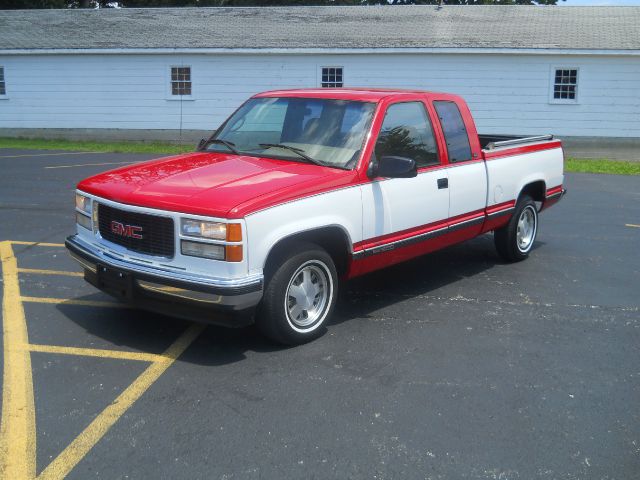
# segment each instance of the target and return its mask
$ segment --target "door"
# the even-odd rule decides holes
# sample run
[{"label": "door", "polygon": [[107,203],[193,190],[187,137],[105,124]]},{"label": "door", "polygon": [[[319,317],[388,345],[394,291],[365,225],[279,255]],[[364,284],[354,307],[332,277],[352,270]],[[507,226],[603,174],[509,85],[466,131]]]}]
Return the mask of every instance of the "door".
[{"label": "door", "polygon": [[484,219],[484,211],[487,199],[487,177],[485,165],[477,149],[477,145],[472,146],[470,142],[470,135],[477,135],[473,126],[467,125],[456,102],[448,100],[435,100],[433,104],[445,139],[448,161],[447,169],[449,180],[450,201],[449,208],[449,223],[451,233],[456,232],[456,241],[472,238],[480,233]]},{"label": "door", "polygon": [[424,104],[419,101],[393,103],[388,106],[371,161],[375,161],[385,156],[396,156],[412,158],[416,161],[418,172],[415,178],[375,179],[362,187],[363,209],[363,240],[355,249],[365,250],[367,255],[373,257],[384,253],[384,264],[390,264],[423,253],[424,244],[435,231],[446,226],[449,207],[448,175],[441,162],[432,126]]}]

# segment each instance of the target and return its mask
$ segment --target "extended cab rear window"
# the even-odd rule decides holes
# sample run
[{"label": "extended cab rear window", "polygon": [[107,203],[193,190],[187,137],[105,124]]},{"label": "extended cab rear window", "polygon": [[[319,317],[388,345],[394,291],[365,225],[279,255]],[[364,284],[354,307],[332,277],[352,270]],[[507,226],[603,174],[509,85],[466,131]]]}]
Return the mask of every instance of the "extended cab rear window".
[{"label": "extended cab rear window", "polygon": [[447,147],[449,162],[453,163],[471,160],[472,156],[468,133],[458,107],[454,102],[448,101],[434,101],[433,103],[440,121],[443,131]]}]

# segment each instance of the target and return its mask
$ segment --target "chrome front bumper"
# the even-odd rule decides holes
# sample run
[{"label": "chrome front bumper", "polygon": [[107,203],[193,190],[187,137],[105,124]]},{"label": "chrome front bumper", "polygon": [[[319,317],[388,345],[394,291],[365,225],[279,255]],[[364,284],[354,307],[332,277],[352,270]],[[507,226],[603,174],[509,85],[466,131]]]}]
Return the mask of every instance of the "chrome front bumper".
[{"label": "chrome front bumper", "polygon": [[262,298],[263,288],[263,275],[248,276],[240,279],[224,279],[159,268],[135,263],[119,258],[80,239],[76,234],[66,239],[65,245],[74,259],[82,265],[85,271],[85,279],[99,289],[121,300],[140,308],[203,322],[239,326],[251,321],[229,322],[230,314],[239,312],[250,314]]}]

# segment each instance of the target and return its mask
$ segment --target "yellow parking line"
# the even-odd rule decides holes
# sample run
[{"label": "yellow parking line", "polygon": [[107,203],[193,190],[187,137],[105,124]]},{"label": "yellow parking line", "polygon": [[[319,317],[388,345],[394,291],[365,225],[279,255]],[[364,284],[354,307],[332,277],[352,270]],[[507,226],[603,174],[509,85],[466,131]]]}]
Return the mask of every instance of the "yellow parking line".
[{"label": "yellow parking line", "polygon": [[166,357],[157,354],[101,349],[85,348],[47,345],[31,344],[28,347],[31,352],[49,353],[58,354],[83,356],[129,360],[143,361],[152,362],[165,361]]},{"label": "yellow parking line", "polygon": [[35,303],[56,304],[71,305],[100,307],[123,308],[131,308],[129,305],[122,303],[98,301],[58,298],[42,297],[36,297],[24,296],[19,298],[23,302]]},{"label": "yellow parking line", "polygon": [[175,361],[191,344],[204,329],[205,325],[193,324],[162,354],[163,360],[152,363],[142,374],[90,423],[88,427],[65,448],[60,455],[49,464],[38,477],[39,480],[52,479],[63,479],[77,465],[116,422]]},{"label": "yellow parking line", "polygon": [[17,245],[29,245],[47,247],[64,247],[64,244],[58,243],[35,242],[19,241],[9,241],[10,244]]},{"label": "yellow parking line", "polygon": [[89,166],[113,165],[123,165],[128,164],[139,163],[134,161],[127,162],[111,162],[93,163],[77,164],[69,165],[47,166],[43,169],[56,169],[69,168]]},{"label": "yellow parking line", "polygon": [[11,244],[35,244],[31,242],[0,241],[0,257],[2,268],[3,296],[2,311],[4,360],[4,370],[2,400],[2,415],[0,427],[0,478],[22,480],[36,478],[36,428],[32,370],[30,351],[57,354],[80,355],[129,360],[150,361],[151,365],[84,429],[42,472],[37,479],[62,479],[76,466],[119,419],[177,359],[193,342],[206,327],[200,324],[193,324],[166,350],[160,355],[135,352],[29,344],[23,301],[100,306],[127,306],[116,303],[21,296],[17,262]]},{"label": "yellow parking line", "polygon": [[635,228],[640,228],[640,225],[632,224],[625,224],[625,226]]},{"label": "yellow parking line", "polygon": [[23,273],[35,274],[52,275],[70,276],[77,277],[83,277],[84,273],[82,272],[76,272],[64,271],[52,270],[36,269],[22,268],[18,268],[18,272]]},{"label": "yellow parking line", "polygon": [[31,157],[54,156],[80,155],[83,154],[103,154],[108,152],[65,152],[63,153],[54,153],[32,154],[24,154],[14,155],[0,156],[0,159],[7,158],[18,158]]},{"label": "yellow parking line", "polygon": [[4,288],[2,309],[3,317],[3,333],[4,367],[2,407],[2,417],[0,427],[0,471],[5,479],[25,479],[34,478],[36,473],[36,442],[35,413],[32,374],[30,354],[27,348],[28,342],[28,334],[24,311],[21,301],[16,258],[15,258],[9,241],[0,242],[0,254],[2,266]]}]

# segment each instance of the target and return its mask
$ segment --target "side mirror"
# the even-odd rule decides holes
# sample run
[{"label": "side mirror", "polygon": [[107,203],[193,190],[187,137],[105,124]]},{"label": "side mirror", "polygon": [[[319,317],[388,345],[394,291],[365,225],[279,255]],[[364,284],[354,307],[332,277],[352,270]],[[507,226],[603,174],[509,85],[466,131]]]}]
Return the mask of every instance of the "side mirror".
[{"label": "side mirror", "polygon": [[207,140],[203,138],[199,141],[199,142],[196,148],[197,151],[202,151],[207,142]]},{"label": "side mirror", "polygon": [[396,178],[411,178],[417,176],[417,168],[415,160],[409,158],[396,156],[383,156],[378,162],[377,168],[374,175],[381,177]]}]

